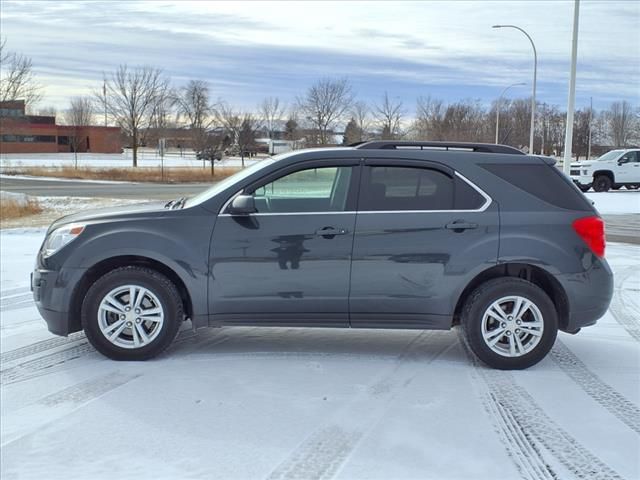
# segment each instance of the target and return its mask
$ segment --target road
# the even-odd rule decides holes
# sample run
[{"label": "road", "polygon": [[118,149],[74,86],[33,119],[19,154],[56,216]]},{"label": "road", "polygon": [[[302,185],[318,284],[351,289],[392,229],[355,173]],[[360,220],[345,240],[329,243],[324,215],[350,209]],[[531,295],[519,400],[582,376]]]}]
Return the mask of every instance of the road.
[{"label": "road", "polygon": [[[184,196],[191,196],[207,188],[212,184],[201,183],[177,184],[141,183],[106,183],[67,180],[56,180],[32,178],[1,176],[0,181],[0,190],[38,196],[66,196],[134,199],[146,200],[153,199],[166,200]],[[640,214],[625,214],[623,215],[604,215],[607,227],[607,237],[609,241],[613,241],[640,244]]]},{"label": "road", "polygon": [[201,183],[179,184],[141,183],[93,182],[66,180],[55,180],[20,177],[14,178],[3,175],[0,179],[0,190],[37,196],[63,196],[138,199],[158,199],[162,200],[171,199],[182,196],[190,196],[208,188],[211,184]]}]

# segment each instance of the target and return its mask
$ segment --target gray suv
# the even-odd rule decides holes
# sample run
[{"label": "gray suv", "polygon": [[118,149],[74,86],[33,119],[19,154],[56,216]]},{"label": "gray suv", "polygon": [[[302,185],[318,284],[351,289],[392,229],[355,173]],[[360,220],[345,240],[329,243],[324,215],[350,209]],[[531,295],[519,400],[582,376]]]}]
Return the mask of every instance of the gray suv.
[{"label": "gray suv", "polygon": [[194,327],[245,325],[374,328],[448,329],[459,324],[470,347],[484,363],[499,369],[522,369],[541,361],[553,345],[558,329],[572,334],[595,322],[606,312],[612,295],[612,273],[604,257],[604,224],[589,201],[555,166],[553,159],[527,155],[503,145],[432,142],[369,142],[350,147],[297,151],[261,161],[191,198],[74,214],[54,221],[40,250],[32,280],[35,301],[51,332],[62,336],[82,329],[98,351],[116,360],[143,360],[156,356],[170,345],[183,321],[190,320]]}]

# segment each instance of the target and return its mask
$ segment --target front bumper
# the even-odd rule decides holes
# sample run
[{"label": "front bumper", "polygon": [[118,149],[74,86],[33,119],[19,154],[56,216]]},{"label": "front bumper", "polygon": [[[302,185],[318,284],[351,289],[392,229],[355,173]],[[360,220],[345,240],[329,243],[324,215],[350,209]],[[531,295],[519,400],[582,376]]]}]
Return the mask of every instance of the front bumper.
[{"label": "front bumper", "polygon": [[574,174],[570,175],[570,179],[577,185],[582,186],[589,186],[593,183],[593,178],[589,175],[572,175]]},{"label": "front bumper", "polygon": [[37,268],[31,275],[31,288],[37,309],[46,322],[48,328],[52,333],[64,336],[81,329],[79,318],[70,318],[70,314],[73,292],[84,274],[85,269],[62,269],[58,271]]}]

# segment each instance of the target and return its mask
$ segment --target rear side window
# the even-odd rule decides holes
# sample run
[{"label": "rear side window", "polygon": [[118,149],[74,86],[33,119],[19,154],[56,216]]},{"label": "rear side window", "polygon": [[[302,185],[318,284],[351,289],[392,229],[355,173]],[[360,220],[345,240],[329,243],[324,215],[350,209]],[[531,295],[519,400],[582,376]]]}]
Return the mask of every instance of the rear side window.
[{"label": "rear side window", "polygon": [[408,167],[371,166],[365,175],[360,194],[359,210],[368,211],[399,211],[422,210],[450,210],[454,208],[454,183],[452,178],[438,171],[429,169]]},{"label": "rear side window", "polygon": [[579,190],[571,184],[571,180],[566,177],[553,166],[542,164],[483,164],[482,167],[505,181],[547,203],[567,210],[591,211],[592,209],[589,203]]}]

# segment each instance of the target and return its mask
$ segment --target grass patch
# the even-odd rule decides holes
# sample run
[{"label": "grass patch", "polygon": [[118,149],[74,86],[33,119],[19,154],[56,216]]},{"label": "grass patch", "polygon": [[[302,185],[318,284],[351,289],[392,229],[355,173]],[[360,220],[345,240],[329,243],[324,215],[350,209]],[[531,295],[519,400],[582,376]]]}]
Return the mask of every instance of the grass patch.
[{"label": "grass patch", "polygon": [[0,220],[3,221],[13,219],[21,218],[41,213],[44,210],[36,199],[29,198],[25,199],[16,199],[4,197],[5,198],[0,199]]},{"label": "grass patch", "polygon": [[216,167],[213,177],[209,168],[190,167],[174,167],[164,168],[164,174],[159,167],[97,168],[86,167],[74,168],[70,166],[60,167],[17,167],[7,168],[2,172],[9,175],[24,175],[44,177],[53,177],[73,179],[107,180],[137,182],[174,183],[191,183],[219,181],[239,171],[240,167]]}]

